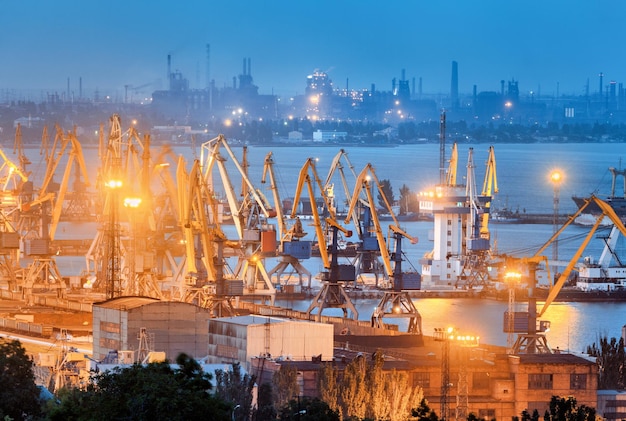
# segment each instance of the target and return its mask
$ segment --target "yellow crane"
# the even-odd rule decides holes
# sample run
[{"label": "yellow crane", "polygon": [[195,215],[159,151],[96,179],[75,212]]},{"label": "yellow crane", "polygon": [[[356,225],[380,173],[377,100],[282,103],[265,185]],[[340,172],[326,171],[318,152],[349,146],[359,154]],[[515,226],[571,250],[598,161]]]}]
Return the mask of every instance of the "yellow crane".
[{"label": "yellow crane", "polygon": [[[626,228],[619,217],[608,203],[592,195],[585,202],[552,237],[537,250],[533,256],[525,258],[508,258],[506,262],[507,272],[522,273],[527,277],[528,301],[528,312],[510,314],[511,303],[509,307],[509,313],[505,319],[505,331],[519,333],[518,338],[512,348],[511,353],[552,353],[545,337],[545,332],[550,326],[550,322],[539,320],[554,301],[565,284],[574,268],[605,217],[609,218],[622,235],[626,236]],[[541,309],[537,312],[536,299],[534,292],[536,280],[536,271],[540,265],[544,265],[550,279],[548,260],[543,253],[584,210],[591,203],[597,205],[603,213],[596,217],[596,221],[589,231],[573,256],[554,284],[550,289]]]},{"label": "yellow crane", "polygon": [[303,286],[303,275],[308,278],[307,288],[311,289],[311,273],[304,267],[300,261],[302,259],[309,259],[311,256],[311,241],[302,239],[306,236],[300,220],[297,216],[290,228],[287,227],[286,218],[284,214],[274,171],[274,162],[272,156],[272,152],[268,152],[265,158],[262,178],[261,183],[266,183],[268,176],[273,197],[278,229],[278,235],[280,242],[278,248],[278,262],[276,266],[267,273],[271,278],[275,275],[277,284],[282,284],[282,275],[289,266],[293,267],[299,278],[299,285]]},{"label": "yellow crane", "polygon": [[[244,155],[244,165],[240,164],[224,136],[219,136],[203,144],[201,161],[203,173],[207,184],[212,191],[216,191],[213,175],[213,168],[217,168],[241,246],[236,250],[237,256],[237,263],[234,271],[235,277],[244,281],[244,294],[261,295],[267,297],[273,302],[275,298],[276,290],[265,268],[265,258],[276,256],[276,231],[274,226],[268,222],[269,218],[276,217],[276,213],[266,199],[253,184],[247,174],[247,160]],[[226,166],[227,158],[220,154],[222,150],[226,151],[241,178],[242,185],[241,200],[238,200],[233,187],[232,179]]]},{"label": "yellow crane", "polygon": [[[297,211],[303,187],[306,185],[311,204],[313,223],[315,229],[321,258],[325,270],[321,273],[322,287],[311,303],[307,310],[309,317],[314,309],[318,310],[316,317],[318,321],[321,320],[321,314],[324,308],[341,308],[346,319],[350,309],[353,320],[358,320],[358,311],[345,291],[343,284],[355,281],[355,272],[354,265],[349,264],[339,264],[338,257],[338,241],[340,232],[349,238],[353,233],[340,225],[336,218],[335,211],[324,191],[315,167],[315,162],[314,158],[308,158],[300,170],[291,215],[294,219],[297,215]],[[322,219],[317,209],[314,185],[318,186],[322,195],[328,216],[324,218],[324,229],[322,225]],[[327,237],[329,237],[330,245],[328,244]]]},{"label": "yellow crane", "polygon": [[493,195],[498,193],[498,189],[496,169],[496,163],[494,147],[490,146],[487,160],[485,177],[484,178],[482,191],[481,193],[483,197],[488,197],[489,201],[485,203],[486,210],[482,216],[482,222],[480,228],[480,233],[483,238],[490,239],[490,234],[488,224],[490,215],[489,212],[491,205]]},{"label": "yellow crane", "polygon": [[[366,217],[366,222],[371,216],[372,226],[362,227],[363,239],[367,239],[365,232],[373,229],[378,246],[376,250],[381,256],[385,270],[392,284],[392,289],[386,289],[384,295],[372,314],[372,326],[384,328],[384,317],[408,319],[408,333],[422,335],[421,322],[421,317],[408,294],[408,292],[403,290],[403,280],[404,274],[401,267],[402,257],[402,251],[401,244],[402,238],[406,238],[413,244],[417,243],[417,238],[411,236],[401,229],[391,206],[386,197],[372,165],[368,163],[358,176],[346,218],[345,223],[349,222],[357,202],[361,201]],[[389,225],[389,230],[396,246],[393,256],[389,253],[388,243],[383,234],[375,202],[372,193],[371,181],[373,182],[384,201],[387,211],[392,217],[394,223]],[[359,198],[362,192],[366,196],[365,201]],[[417,277],[419,284],[419,273],[414,273]],[[356,225],[363,221],[355,221]]]}]

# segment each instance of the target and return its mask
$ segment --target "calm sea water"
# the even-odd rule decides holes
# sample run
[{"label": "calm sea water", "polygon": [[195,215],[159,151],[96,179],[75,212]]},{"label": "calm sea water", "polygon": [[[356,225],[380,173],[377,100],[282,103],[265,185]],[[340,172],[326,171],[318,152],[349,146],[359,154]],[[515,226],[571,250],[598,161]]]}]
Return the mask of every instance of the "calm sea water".
[{"label": "calm sea water", "polygon": [[[560,169],[565,177],[558,193],[560,213],[573,213],[576,209],[571,195],[588,195],[593,192],[602,197],[608,195],[611,185],[610,167],[622,168],[621,158],[626,156],[626,144],[616,143],[597,144],[520,144],[494,145],[496,157],[498,189],[491,207],[516,209],[530,213],[552,213],[555,192],[549,178],[550,171]],[[358,174],[368,162],[373,165],[378,179],[389,179],[397,199],[404,184],[417,193],[439,183],[439,144],[376,148],[345,148],[349,162]],[[626,303],[552,303],[543,318],[552,321],[552,329],[547,335],[551,346],[579,352],[602,336],[619,337],[626,320]],[[422,316],[424,334],[430,334],[434,328],[452,324],[463,330],[479,334],[485,343],[507,345],[501,322],[508,303],[484,300],[456,299],[419,299],[416,305]],[[307,158],[316,158],[318,175],[324,180],[334,157],[338,154],[340,147],[255,147],[248,148],[249,177],[271,199],[269,184],[260,184],[264,158],[271,150],[274,160],[279,192],[283,199],[294,195],[299,171]],[[551,237],[554,226],[547,225],[490,224],[492,237],[499,252],[522,256],[530,256]],[[409,234],[419,237],[419,242],[414,245],[402,243],[408,260],[402,264],[405,269],[411,265],[419,269],[418,259],[433,248],[429,239],[432,222],[404,222],[403,227]],[[472,146],[477,186],[481,189],[489,145],[459,145],[458,183],[462,183],[466,173],[468,150]],[[559,238],[559,258],[566,261],[574,254],[588,228],[573,225]],[[83,259],[59,259],[59,267],[63,273],[78,274],[86,268]],[[94,225],[87,224],[81,227],[60,227],[57,233],[59,239],[82,231],[89,237]],[[369,320],[377,300],[357,300],[356,305],[362,319]],[[85,149],[85,155],[94,181],[97,165],[97,150]],[[174,150],[191,162],[201,151],[178,145]],[[598,257],[604,244],[599,240],[589,245],[584,255]],[[43,174],[43,166],[39,167],[38,151],[32,150],[33,173]],[[306,310],[309,301],[278,303],[295,309]],[[320,263],[312,259],[303,263],[315,275],[321,268]],[[334,179],[339,204],[343,194],[337,172]],[[352,180],[348,162],[342,158],[344,173]],[[229,170],[235,186],[239,185],[234,166]],[[625,246],[620,242],[617,253],[623,252]],[[241,158],[241,149],[233,148],[236,154]],[[326,309],[324,314],[333,314],[334,309]],[[618,189],[624,184],[619,180]],[[312,227],[304,227],[313,233]],[[446,150],[448,159],[451,150]],[[270,261],[265,266],[273,267]]]}]

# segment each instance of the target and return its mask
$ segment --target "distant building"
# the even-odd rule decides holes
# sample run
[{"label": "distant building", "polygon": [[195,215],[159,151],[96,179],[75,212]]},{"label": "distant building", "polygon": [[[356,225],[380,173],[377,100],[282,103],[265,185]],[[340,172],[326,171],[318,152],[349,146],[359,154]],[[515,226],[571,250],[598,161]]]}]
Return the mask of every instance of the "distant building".
[{"label": "distant building", "polygon": [[331,142],[345,141],[348,135],[347,132],[327,131],[318,130],[313,132],[313,141],[316,142],[328,143]]}]

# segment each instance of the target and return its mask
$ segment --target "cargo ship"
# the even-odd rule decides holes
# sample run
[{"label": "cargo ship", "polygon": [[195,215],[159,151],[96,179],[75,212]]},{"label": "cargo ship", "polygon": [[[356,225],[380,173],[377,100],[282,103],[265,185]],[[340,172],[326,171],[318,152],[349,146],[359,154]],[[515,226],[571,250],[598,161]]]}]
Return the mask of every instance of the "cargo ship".
[{"label": "cargo ship", "polygon": [[[610,204],[618,216],[623,220],[626,216],[626,169],[617,169],[610,166],[609,171],[611,172],[612,178],[611,191],[609,196],[601,199]],[[595,215],[601,214],[602,212],[596,203],[590,202],[582,212],[582,214]],[[572,198],[579,209],[585,206],[589,197],[573,196]],[[618,178],[620,175],[623,179],[624,186],[621,196],[616,196],[615,192]]]}]

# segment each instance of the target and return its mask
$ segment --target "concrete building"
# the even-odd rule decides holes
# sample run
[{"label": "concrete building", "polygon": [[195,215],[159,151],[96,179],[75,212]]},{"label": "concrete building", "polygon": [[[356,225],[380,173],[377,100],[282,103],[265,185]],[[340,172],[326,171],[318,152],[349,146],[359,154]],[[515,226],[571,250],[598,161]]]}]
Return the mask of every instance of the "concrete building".
[{"label": "concrete building", "polygon": [[330,361],[333,357],[333,325],[258,315],[249,315],[211,319],[208,325],[208,350],[207,363],[229,363],[239,361],[249,372],[252,359],[260,357],[297,361],[310,360],[314,357],[320,358],[324,361]]},{"label": "concrete building", "polygon": [[133,351],[134,360],[142,360],[142,354],[146,354],[150,351],[164,352],[168,360],[173,362],[180,353],[185,353],[194,358],[203,358],[207,352],[207,326],[210,315],[207,310],[192,304],[181,302],[168,302],[146,297],[121,297],[93,304],[93,358],[99,361],[105,358],[111,353],[115,354],[121,351]]}]

